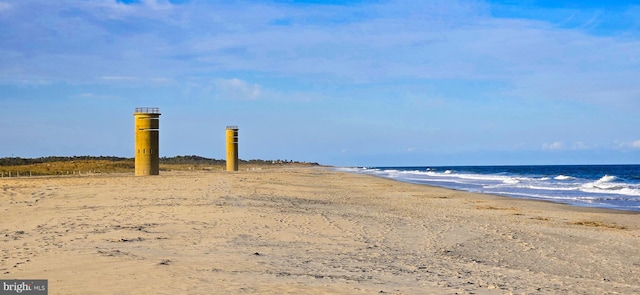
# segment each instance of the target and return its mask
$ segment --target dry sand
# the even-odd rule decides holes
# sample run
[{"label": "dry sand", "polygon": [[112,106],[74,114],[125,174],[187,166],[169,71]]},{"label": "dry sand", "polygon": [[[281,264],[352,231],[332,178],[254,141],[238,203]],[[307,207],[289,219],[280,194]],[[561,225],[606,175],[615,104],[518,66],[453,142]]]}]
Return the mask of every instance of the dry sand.
[{"label": "dry sand", "polygon": [[638,214],[572,207],[550,203],[504,198],[401,183],[369,176],[342,173],[323,168],[267,168],[260,170],[236,172],[169,172],[153,177],[134,177],[130,175],[105,175],[16,179],[0,178],[0,279],[48,279],[51,294],[455,294],[640,294],[640,219]]}]

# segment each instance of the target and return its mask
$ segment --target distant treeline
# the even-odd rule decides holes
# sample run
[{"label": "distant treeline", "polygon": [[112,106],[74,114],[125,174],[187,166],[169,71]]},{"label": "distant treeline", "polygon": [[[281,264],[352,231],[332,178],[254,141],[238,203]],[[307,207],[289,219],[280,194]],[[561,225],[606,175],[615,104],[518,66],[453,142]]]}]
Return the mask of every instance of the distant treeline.
[{"label": "distant treeline", "polygon": [[[59,162],[82,161],[111,161],[115,162],[126,161],[134,161],[134,158],[129,158],[109,156],[71,156],[67,157],[59,156],[48,156],[50,157],[30,158],[10,157],[4,158],[0,158],[0,166],[15,166],[48,163]],[[189,155],[185,156],[165,157],[160,158],[160,164],[179,164],[202,165],[225,165],[226,160],[209,158],[193,155]],[[280,164],[301,163],[313,165],[320,165],[317,163],[302,162],[289,160],[259,160],[261,159],[245,160],[239,159],[239,164],[248,164],[263,165]]]},{"label": "distant treeline", "polygon": [[133,158],[129,158],[108,156],[72,156],[68,157],[60,156],[47,156],[49,157],[31,158],[10,157],[4,158],[0,158],[0,166],[11,166],[28,165],[45,163],[62,162],[76,161],[95,160],[104,160],[117,162],[118,161],[122,161],[133,160]]}]

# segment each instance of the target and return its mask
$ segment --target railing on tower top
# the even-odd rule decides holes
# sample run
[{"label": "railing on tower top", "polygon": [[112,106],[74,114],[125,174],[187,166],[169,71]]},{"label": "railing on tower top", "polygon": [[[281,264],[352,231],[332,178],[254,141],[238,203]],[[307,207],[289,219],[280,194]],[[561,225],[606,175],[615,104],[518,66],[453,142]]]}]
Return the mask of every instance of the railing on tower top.
[{"label": "railing on tower top", "polygon": [[143,113],[158,114],[160,113],[159,108],[155,107],[139,107],[135,108],[135,113]]},{"label": "railing on tower top", "polygon": [[229,130],[238,130],[238,126],[232,125],[231,126],[227,126],[226,129]]}]

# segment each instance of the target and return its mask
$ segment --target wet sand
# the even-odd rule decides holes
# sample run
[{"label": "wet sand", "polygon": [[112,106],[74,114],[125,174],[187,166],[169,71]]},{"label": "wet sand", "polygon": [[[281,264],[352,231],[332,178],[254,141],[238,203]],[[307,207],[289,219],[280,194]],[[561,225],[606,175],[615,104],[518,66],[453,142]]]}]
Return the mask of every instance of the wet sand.
[{"label": "wet sand", "polygon": [[0,279],[49,279],[49,294],[510,294],[640,294],[640,216],[635,213],[573,207],[551,203],[498,197],[397,182],[370,176],[342,173],[323,168],[266,168],[232,173],[220,171],[168,172],[150,178],[121,174],[62,177],[0,178]]}]

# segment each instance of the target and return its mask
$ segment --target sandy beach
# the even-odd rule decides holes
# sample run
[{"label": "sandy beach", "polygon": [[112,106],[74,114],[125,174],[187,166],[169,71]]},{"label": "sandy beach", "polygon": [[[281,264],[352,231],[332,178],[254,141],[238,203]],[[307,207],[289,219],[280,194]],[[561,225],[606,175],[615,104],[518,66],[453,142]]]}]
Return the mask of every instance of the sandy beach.
[{"label": "sandy beach", "polygon": [[48,279],[50,294],[640,294],[640,216],[634,213],[575,207],[557,204],[476,194],[397,182],[370,176],[344,173],[325,168],[265,168],[231,173],[222,171],[162,172],[160,176],[135,177],[131,174],[115,174],[48,177],[0,178],[0,279]]}]

